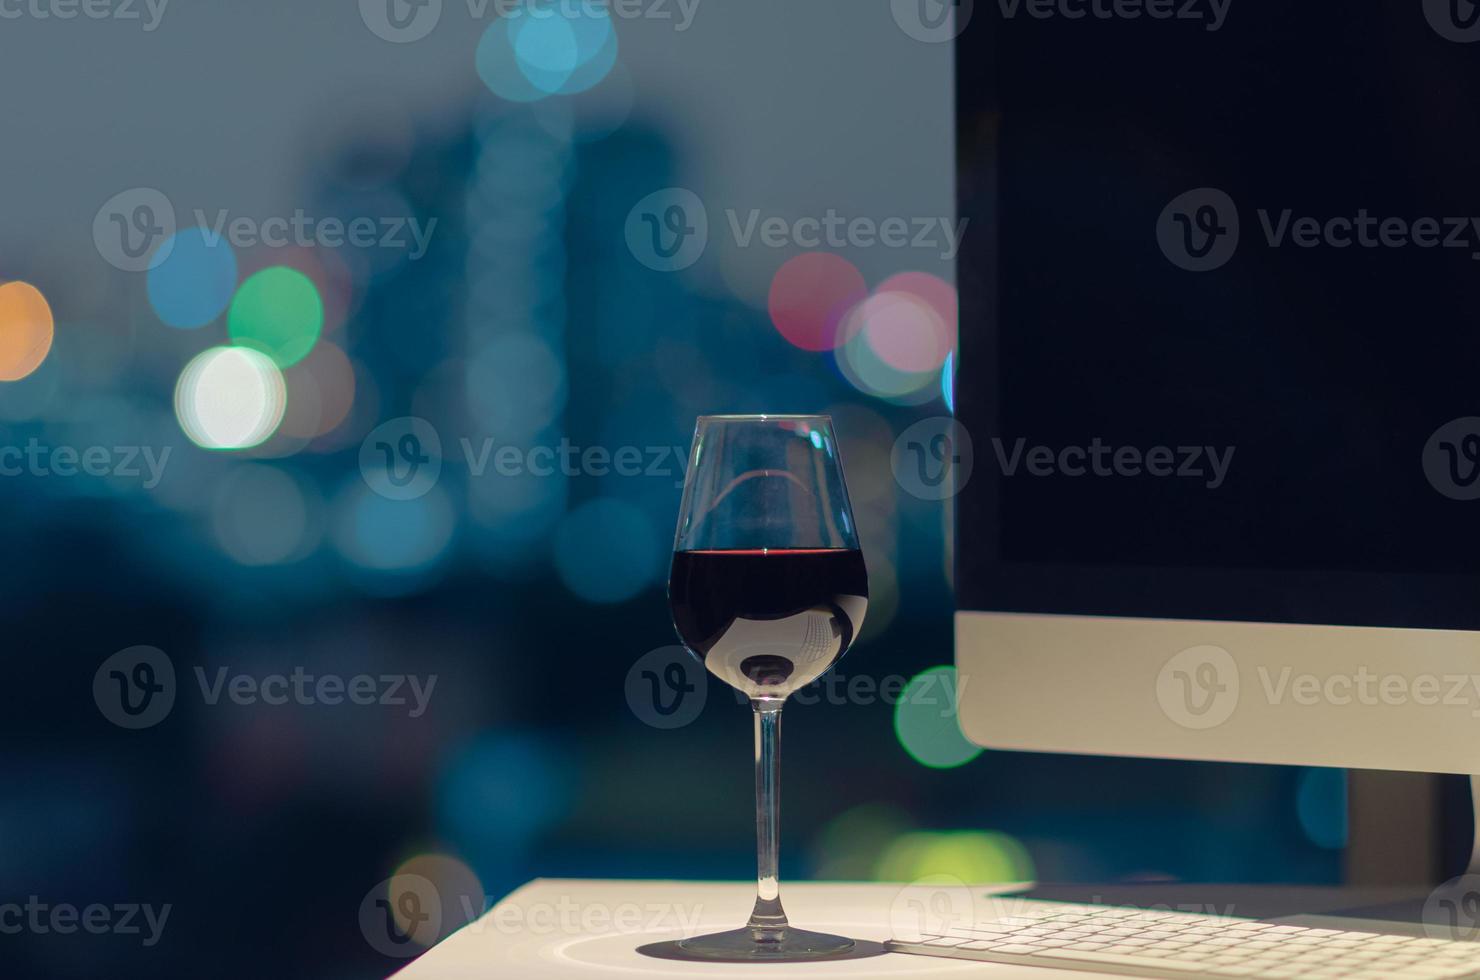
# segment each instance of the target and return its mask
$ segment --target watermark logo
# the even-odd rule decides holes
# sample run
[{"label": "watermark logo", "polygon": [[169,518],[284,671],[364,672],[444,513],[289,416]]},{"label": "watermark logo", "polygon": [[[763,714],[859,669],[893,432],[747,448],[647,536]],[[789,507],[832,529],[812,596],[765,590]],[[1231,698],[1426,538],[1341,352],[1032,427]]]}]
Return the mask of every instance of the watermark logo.
[{"label": "watermark logo", "polygon": [[[407,215],[357,216],[349,219],[312,216],[300,208],[289,214],[259,219],[230,213],[226,208],[209,211],[196,207],[189,216],[208,248],[224,242],[238,249],[268,248],[381,249],[405,252],[411,262],[425,257],[439,221],[435,216],[426,221]],[[93,239],[98,252],[108,263],[125,272],[142,272],[156,267],[168,258],[174,247],[174,236],[179,227],[176,210],[166,195],[154,188],[135,188],[118,193],[101,206],[93,220]]]},{"label": "watermark logo", "polygon": [[1480,875],[1466,874],[1451,879],[1437,887],[1426,899],[1422,915],[1424,930],[1430,938],[1446,940],[1480,941]]},{"label": "watermark logo", "polygon": [[1470,0],[1423,0],[1423,9],[1425,17],[1434,31],[1446,40],[1459,43],[1470,43],[1480,40],[1480,5]]},{"label": "watermark logo", "polygon": [[1204,644],[1181,651],[1168,660],[1160,670],[1156,684],[1156,696],[1165,715],[1175,723],[1185,728],[1196,730],[1212,729],[1226,722],[1238,705],[1240,693],[1239,672],[1232,656],[1226,649]]},{"label": "watermark logo", "polygon": [[442,464],[442,450],[440,438],[435,428],[426,420],[416,417],[401,417],[384,423],[374,429],[361,444],[359,463],[362,478],[375,493],[392,500],[411,500],[423,496],[434,487],[440,476]]},{"label": "watermark logo", "polygon": [[1203,272],[1220,268],[1232,258],[1239,242],[1239,216],[1235,204],[1227,194],[1219,189],[1205,187],[1191,190],[1178,195],[1164,208],[1156,224],[1157,241],[1165,257],[1178,267],[1188,271]]},{"label": "watermark logo", "polygon": [[174,704],[176,693],[176,680],[172,662],[163,651],[151,646],[135,646],[120,651],[107,658],[95,673],[92,686],[94,700],[103,716],[117,726],[127,729],[145,729],[158,724],[168,716]]},{"label": "watermark logo", "polygon": [[92,228],[95,247],[106,262],[123,271],[133,273],[145,271],[168,258],[176,227],[176,220],[173,205],[163,193],[153,188],[139,187],[119,192],[103,204],[95,215]]},{"label": "watermark logo", "polygon": [[1480,498],[1480,417],[1461,417],[1446,423],[1433,433],[1425,445],[1422,458],[1423,471],[1432,487],[1441,494],[1453,500],[1466,501]]},{"label": "watermark logo", "polygon": [[[1122,478],[1187,479],[1200,481],[1208,490],[1217,490],[1227,481],[1236,447],[1207,445],[1159,445],[1146,448],[1108,443],[1096,436],[1088,444],[1055,446],[1029,443],[1025,437],[1007,440],[995,435],[990,441],[993,461],[1003,477]],[[955,495],[965,486],[973,471],[973,443],[966,429],[950,417],[939,417],[916,422],[897,437],[891,455],[891,465],[897,484],[919,499],[940,500]]]},{"label": "watermark logo", "polygon": [[521,904],[509,901],[494,905],[487,915],[473,922],[467,929],[476,934],[491,929],[500,934],[530,936],[565,935],[569,936],[630,935],[676,932],[681,938],[689,938],[698,934],[703,912],[703,904],[689,906],[672,903],[580,903],[563,894],[557,901]]},{"label": "watermark logo", "polygon": [[1013,477],[1021,473],[1031,477],[1057,477],[1137,478],[1141,476],[1200,480],[1208,490],[1217,490],[1226,480],[1236,448],[1232,446],[1153,446],[1144,450],[1137,446],[1112,445],[1095,436],[1087,445],[1067,445],[1057,448],[1044,445],[1028,446],[1026,438],[1018,437],[1010,445],[1000,437],[992,437],[995,460],[1003,477]]},{"label": "watermark logo", "polygon": [[681,645],[660,647],[644,655],[629,669],[624,686],[627,703],[634,716],[651,727],[666,730],[685,727],[699,717],[707,702],[708,675],[702,664]]},{"label": "watermark logo", "polygon": [[542,478],[558,475],[571,478],[582,476],[601,478],[613,475],[626,478],[637,477],[672,478],[674,488],[682,488],[688,460],[686,447],[674,445],[621,446],[613,450],[603,446],[576,446],[563,436],[557,445],[537,445],[527,448],[509,444],[498,445],[494,439],[485,437],[477,443],[466,437],[459,440],[470,477],[481,478],[491,470],[495,475],[505,477],[532,476]]},{"label": "watermark logo", "polygon": [[[794,217],[763,213],[758,207],[745,211],[729,207],[723,211],[723,225],[736,248],[758,247],[776,250],[860,249],[885,248],[894,250],[917,249],[931,252],[947,263],[957,256],[970,220],[939,216],[846,216],[831,207],[819,214]],[[694,264],[704,252],[710,235],[708,211],[695,193],[682,188],[668,188],[643,197],[629,213],[624,230],[629,249],[639,262],[656,271],[675,272]]]},{"label": "watermark logo", "polygon": [[895,441],[890,455],[891,469],[898,485],[915,498],[930,501],[939,501],[952,497],[965,487],[970,478],[974,463],[973,447],[969,432],[952,417],[943,416],[920,420],[905,429]]},{"label": "watermark logo", "polygon": [[891,249],[918,249],[933,252],[943,261],[954,261],[970,220],[935,216],[892,216],[879,219],[864,216],[848,217],[831,208],[819,215],[789,218],[778,215],[764,216],[759,208],[742,213],[736,209],[725,209],[726,222],[736,248],[748,248],[755,244],[771,249],[862,249],[880,247]]},{"label": "watermark logo", "polygon": [[[652,727],[667,730],[682,728],[699,718],[708,701],[708,672],[699,660],[680,645],[660,647],[641,656],[628,671],[625,683],[626,701],[635,718]],[[802,707],[823,704],[837,707],[908,704],[918,709],[933,709],[940,718],[956,718],[968,678],[952,683],[953,673],[927,673],[914,679],[895,674],[878,677],[862,674],[847,675],[835,669],[794,691],[789,702]],[[745,691],[732,687],[736,705],[743,706],[751,703]],[[914,717],[922,717],[930,712],[917,710]]]},{"label": "watermark logo", "polygon": [[359,922],[362,934],[375,951],[392,958],[408,958],[419,954],[440,937],[443,921],[442,901],[438,889],[428,878],[413,874],[397,874],[379,883],[362,899],[359,909]]},{"label": "watermark logo", "polygon": [[[682,488],[688,460],[686,447],[678,445],[579,446],[562,437],[557,443],[526,446],[498,442],[490,436],[476,439],[464,436],[456,439],[469,479],[529,477],[656,478],[670,480],[673,487]],[[362,477],[371,489],[388,499],[405,500],[423,496],[439,481],[443,465],[442,443],[438,432],[427,420],[405,416],[379,425],[361,444],[359,459]]]},{"label": "watermark logo", "polygon": [[974,0],[890,0],[891,13],[898,27],[913,39],[927,43],[939,43],[951,41],[967,28],[974,10]]},{"label": "watermark logo", "polygon": [[684,188],[670,187],[651,193],[637,202],[628,214],[625,225],[626,242],[633,256],[645,266],[655,271],[670,272],[686,269],[698,261],[707,247],[709,230],[707,210],[696,194]]},{"label": "watermark logo", "polygon": [[889,914],[890,936],[894,941],[904,943],[919,943],[931,937],[947,935],[958,930],[972,928],[979,920],[974,893],[960,878],[942,874],[928,876],[914,881],[899,891],[892,901]]},{"label": "watermark logo", "polygon": [[[1351,212],[1322,215],[1298,214],[1292,209],[1253,208],[1263,245],[1272,250],[1290,247],[1299,249],[1366,250],[1442,249],[1468,252],[1471,259],[1480,262],[1480,215],[1421,216],[1375,215],[1363,206]],[[1177,196],[1162,212],[1156,228],[1158,242],[1167,259],[1180,268],[1195,272],[1211,271],[1227,263],[1240,243],[1239,209],[1225,192],[1212,188],[1200,188]]]},{"label": "watermark logo", "polygon": [[[263,705],[274,708],[292,704],[300,706],[330,706],[349,705],[405,708],[412,719],[425,714],[439,675],[377,674],[311,674],[299,665],[286,673],[273,673],[257,676],[220,665],[210,670],[198,665],[192,670],[204,705],[213,706],[226,702],[243,707]],[[172,660],[160,649],[138,645],[109,656],[95,673],[92,685],[94,700],[105,719],[125,729],[144,729],[158,724],[170,714],[178,695],[176,675]]]},{"label": "watermark logo", "polygon": [[413,42],[424,38],[435,28],[441,17],[443,0],[359,0],[360,15],[366,26],[378,37],[388,42],[400,44]]}]

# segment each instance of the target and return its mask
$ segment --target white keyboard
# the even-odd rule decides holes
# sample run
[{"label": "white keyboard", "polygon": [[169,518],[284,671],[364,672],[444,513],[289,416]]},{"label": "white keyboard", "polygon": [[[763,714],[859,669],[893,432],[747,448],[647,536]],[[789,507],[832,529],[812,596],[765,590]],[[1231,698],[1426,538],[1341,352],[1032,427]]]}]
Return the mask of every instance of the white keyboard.
[{"label": "white keyboard", "polygon": [[1331,978],[1335,980],[1406,980],[1480,977],[1480,943],[1295,926],[1212,915],[1036,901],[1018,901],[1009,914],[946,929],[941,935],[920,935],[917,941],[891,940],[885,947],[897,952],[1145,977]]}]

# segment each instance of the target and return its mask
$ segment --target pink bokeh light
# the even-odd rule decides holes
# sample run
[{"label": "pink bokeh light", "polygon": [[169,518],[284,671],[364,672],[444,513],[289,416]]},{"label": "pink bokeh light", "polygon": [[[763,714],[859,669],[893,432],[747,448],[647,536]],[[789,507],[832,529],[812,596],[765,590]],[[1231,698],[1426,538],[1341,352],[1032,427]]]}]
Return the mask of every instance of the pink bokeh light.
[{"label": "pink bokeh light", "polygon": [[768,308],[773,325],[788,342],[801,349],[816,352],[832,350],[847,339],[844,326],[851,311],[869,295],[863,276],[853,264],[840,256],[821,252],[809,252],[791,258],[775,273],[769,293]]}]

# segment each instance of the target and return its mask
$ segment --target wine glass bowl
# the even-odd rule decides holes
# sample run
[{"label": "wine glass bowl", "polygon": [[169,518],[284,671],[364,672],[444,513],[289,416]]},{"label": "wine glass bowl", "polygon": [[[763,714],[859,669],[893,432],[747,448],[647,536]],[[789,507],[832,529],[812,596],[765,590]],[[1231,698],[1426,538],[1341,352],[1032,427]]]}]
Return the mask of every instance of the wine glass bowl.
[{"label": "wine glass bowl", "polygon": [[685,940],[679,946],[684,956],[698,960],[792,961],[849,955],[856,944],[850,939],[791,928],[781,904],[778,879],[779,769],[777,762],[781,709],[789,695],[820,677],[847,652],[864,620],[868,599],[867,573],[851,511],[831,420],[823,415],[702,416],[697,423],[680,510],[669,583],[669,600],[675,629],[685,646],[716,676],[748,697],[754,713],[758,849],[758,895],[751,919],[743,929]]}]

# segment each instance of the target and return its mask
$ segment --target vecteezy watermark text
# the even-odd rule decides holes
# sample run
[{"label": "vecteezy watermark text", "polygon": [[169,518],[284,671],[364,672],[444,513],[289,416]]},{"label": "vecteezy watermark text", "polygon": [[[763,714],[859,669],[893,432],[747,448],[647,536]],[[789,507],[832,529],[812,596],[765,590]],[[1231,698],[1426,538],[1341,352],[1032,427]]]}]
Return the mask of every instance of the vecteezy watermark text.
[{"label": "vecteezy watermark text", "polygon": [[[708,701],[708,674],[702,663],[682,645],[669,645],[647,652],[629,668],[624,688],[627,704],[635,718],[651,727],[666,730],[684,727],[698,719]],[[963,677],[953,684],[946,674],[925,674],[912,684],[911,679],[900,675],[877,677],[862,674],[848,675],[835,670],[794,691],[789,702],[803,707],[823,703],[835,706],[868,706],[879,703],[895,707],[903,701],[913,706],[938,709],[940,717],[956,717],[969,678]],[[735,702],[742,706],[750,702],[744,692],[734,688]]]},{"label": "vecteezy watermark text", "polygon": [[607,476],[672,478],[676,487],[682,486],[687,466],[687,451],[683,446],[623,446],[612,449],[601,446],[580,447],[563,438],[555,445],[524,447],[499,443],[489,436],[476,442],[465,437],[460,442],[470,476],[481,477],[491,469],[495,475],[510,477],[525,475],[547,477],[557,475],[602,477]]},{"label": "vecteezy watermark text", "polygon": [[[1296,671],[1292,666],[1257,665],[1255,689],[1269,706],[1394,707],[1418,706],[1423,707],[1468,708],[1471,717],[1480,718],[1480,675],[1463,673],[1421,673],[1412,675],[1375,671],[1363,665],[1350,672],[1323,674]],[[1167,718],[1187,729],[1208,729],[1221,725],[1233,715],[1249,685],[1243,684],[1237,662],[1226,649],[1206,644],[1184,650],[1167,660],[1157,677],[1156,695]]]},{"label": "vecteezy watermark text", "polygon": [[498,901],[490,896],[471,894],[447,883],[439,884],[419,874],[400,873],[377,884],[362,898],[359,917],[362,934],[371,946],[385,955],[402,958],[412,956],[458,929],[474,933],[492,932],[506,935],[569,936],[615,935],[675,931],[685,938],[696,935],[703,912],[702,904],[577,901],[566,894],[540,902]]},{"label": "vecteezy watermark text", "polygon": [[[847,216],[831,208],[818,215],[791,217],[763,213],[761,209],[742,210],[730,208],[724,210],[724,225],[737,248],[855,249],[874,248],[923,250],[949,262],[956,257],[970,220],[942,216]],[[625,236],[630,251],[639,262],[656,271],[679,271],[699,260],[708,245],[710,222],[707,208],[698,196],[685,188],[672,187],[649,193],[632,207],[625,223]]]},{"label": "vecteezy watermark text", "polygon": [[1082,20],[1086,18],[1097,20],[1172,20],[1198,22],[1209,32],[1217,32],[1226,21],[1231,0],[997,0],[1004,20],[1023,15],[1036,19]]},{"label": "vecteezy watermark text", "polygon": [[[463,0],[467,15],[474,22],[501,20],[512,23],[522,17],[540,19],[557,16],[571,22],[581,18],[610,17],[632,20],[637,19],[672,22],[674,31],[680,33],[687,30],[693,22],[700,0]],[[401,44],[417,41],[428,36],[441,20],[445,0],[359,0],[360,17],[371,32],[384,41]]]},{"label": "vecteezy watermark text", "polygon": [[[1293,208],[1254,209],[1266,248],[1333,249],[1381,249],[1460,250],[1468,252],[1471,259],[1480,261],[1480,216],[1402,216],[1373,214],[1367,207],[1358,207],[1347,213],[1317,215],[1299,214]],[[1238,207],[1227,193],[1216,188],[1198,188],[1179,195],[1166,206],[1157,221],[1156,236],[1164,255],[1175,265],[1189,271],[1204,272],[1219,268],[1230,260],[1239,246],[1241,226]]]},{"label": "vecteezy watermark text", "polygon": [[0,0],[0,20],[34,19],[39,20],[73,20],[79,18],[95,20],[139,21],[144,32],[154,32],[159,26],[171,0]]},{"label": "vecteezy watermark text", "polygon": [[[224,666],[208,669],[198,665],[192,670],[204,705],[215,706],[226,702],[239,706],[373,706],[407,710],[408,717],[420,718],[426,711],[439,677],[435,674],[363,673],[348,676],[332,672],[312,673],[297,665],[289,671],[254,674]],[[93,698],[104,718],[121,728],[136,729],[153,727],[170,714],[178,695],[174,663],[161,649],[147,646],[135,646],[118,652],[106,659],[94,674]]]},{"label": "vecteezy watermark text", "polygon": [[[405,252],[411,262],[425,257],[438,223],[436,216],[423,221],[414,215],[361,215],[348,218],[311,215],[299,207],[288,215],[259,218],[231,214],[228,209],[209,210],[197,208],[190,215],[206,247],[216,247],[224,242],[237,249],[268,248],[382,249]],[[125,272],[140,272],[156,267],[168,259],[174,247],[178,212],[167,196],[157,189],[138,187],[119,192],[103,204],[93,218],[93,239],[98,252],[108,263]]]},{"label": "vecteezy watermark text", "polygon": [[1174,478],[1202,480],[1208,489],[1216,489],[1224,484],[1236,447],[1194,446],[1156,446],[1143,450],[1134,446],[1113,446],[1096,437],[1086,446],[1073,445],[1056,448],[1043,445],[1028,446],[1025,438],[1018,438],[1012,442],[1010,450],[1004,440],[995,436],[991,442],[1003,476],[1012,477],[1020,472],[1032,477],[1132,477]]},{"label": "vecteezy watermark text", "polygon": [[151,903],[91,903],[81,907],[71,903],[49,903],[32,894],[24,903],[14,902],[0,904],[0,935],[18,935],[24,933],[39,935],[73,935],[80,931],[94,935],[143,936],[142,945],[151,948],[159,942],[173,906],[167,902],[157,908]]},{"label": "vecteezy watermark text", "polygon": [[[1002,477],[1138,478],[1199,480],[1209,491],[1220,488],[1228,477],[1236,447],[1205,445],[1158,445],[1145,448],[1112,444],[1096,436],[1085,444],[1053,445],[1031,444],[1024,436],[1009,440],[996,436],[990,440],[994,459]],[[939,501],[959,493],[970,479],[975,463],[974,445],[968,430],[953,418],[942,416],[919,420],[897,436],[891,454],[891,467],[897,483],[908,493],[923,500]]]},{"label": "vecteezy watermark text", "polygon": [[434,216],[424,224],[414,216],[357,217],[347,220],[336,217],[313,217],[299,208],[287,217],[271,217],[259,220],[243,216],[233,217],[224,208],[209,216],[203,210],[197,209],[192,213],[197,226],[205,230],[203,236],[208,245],[214,246],[224,239],[235,248],[248,249],[261,245],[271,248],[337,248],[344,247],[406,250],[409,261],[416,261],[425,256],[438,221]]},{"label": "vecteezy watermark text", "polygon": [[24,446],[0,446],[0,477],[68,478],[82,475],[97,478],[110,477],[128,479],[143,477],[143,489],[153,490],[161,481],[173,447],[123,446],[92,446],[81,448],[70,446],[47,446],[32,436]]},{"label": "vecteezy watermark text", "polygon": [[[470,479],[533,477],[607,477],[667,479],[674,487],[682,487],[688,464],[687,447],[671,445],[580,446],[563,437],[555,444],[519,445],[500,442],[492,437],[460,437],[456,442]],[[404,417],[384,422],[367,435],[360,449],[360,470],[365,483],[379,495],[396,500],[414,499],[428,493],[440,479],[443,464],[441,436],[429,422],[417,417]]]}]

